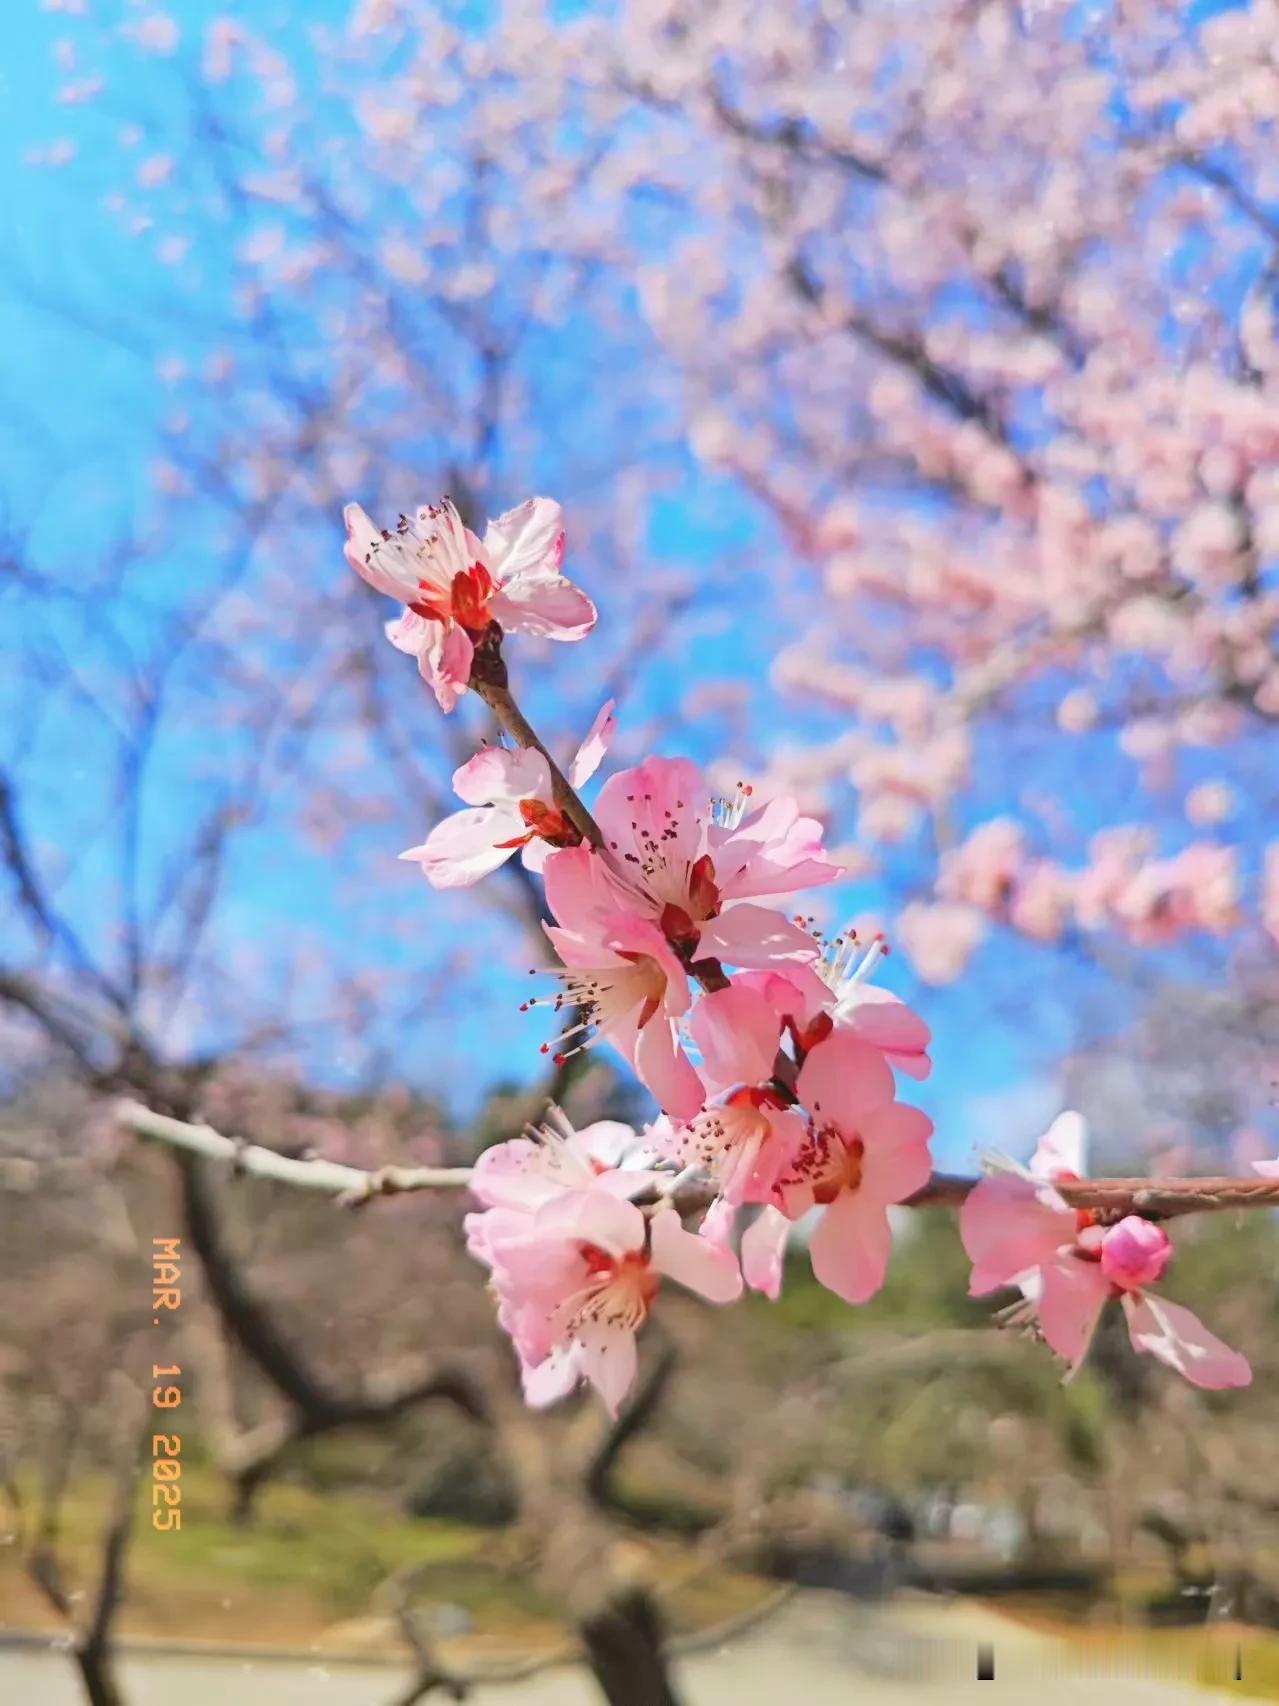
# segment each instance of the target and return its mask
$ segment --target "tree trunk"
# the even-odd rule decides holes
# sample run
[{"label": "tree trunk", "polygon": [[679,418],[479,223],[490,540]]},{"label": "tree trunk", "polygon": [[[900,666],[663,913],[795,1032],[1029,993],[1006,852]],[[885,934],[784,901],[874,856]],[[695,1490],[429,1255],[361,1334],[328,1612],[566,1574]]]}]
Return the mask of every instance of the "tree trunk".
[{"label": "tree trunk", "polygon": [[588,1661],[608,1706],[681,1706],[666,1666],[660,1616],[652,1598],[637,1588],[619,1594],[584,1619],[579,1626]]},{"label": "tree trunk", "polygon": [[109,1649],[92,1641],[82,1641],[76,1645],[74,1656],[89,1706],[125,1706],[125,1699],[113,1673]]}]

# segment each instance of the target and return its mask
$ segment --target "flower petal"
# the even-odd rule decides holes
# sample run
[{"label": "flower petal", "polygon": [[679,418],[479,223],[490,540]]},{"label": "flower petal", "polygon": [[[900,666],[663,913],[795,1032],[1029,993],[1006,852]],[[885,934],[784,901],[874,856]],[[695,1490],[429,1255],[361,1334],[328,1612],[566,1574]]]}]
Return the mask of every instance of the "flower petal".
[{"label": "flower petal", "polygon": [[550,800],[551,794],[551,777],[546,758],[534,748],[512,750],[495,745],[484,748],[453,774],[452,783],[456,794],[468,804],[514,803],[526,799]]},{"label": "flower petal", "polygon": [[810,1239],[810,1258],[814,1275],[823,1286],[853,1305],[865,1302],[882,1288],[891,1249],[892,1235],[884,1206],[860,1191],[843,1191],[827,1208]]},{"label": "flower petal", "polygon": [[1050,1179],[1064,1172],[1084,1177],[1086,1169],[1087,1127],[1082,1115],[1073,1110],[1067,1110],[1059,1115],[1040,1139],[1029,1163],[1029,1170],[1038,1177]]},{"label": "flower petal", "polygon": [[664,1112],[679,1120],[690,1120],[698,1113],[704,1101],[704,1090],[701,1081],[682,1048],[677,1045],[672,1024],[659,1013],[639,1029],[633,1063],[637,1075],[653,1095]]},{"label": "flower petal", "polygon": [[592,600],[579,588],[565,577],[553,577],[514,580],[505,584],[492,598],[490,609],[504,630],[559,641],[576,641],[590,633],[597,621],[597,610]]},{"label": "flower petal", "polygon": [[1063,1205],[1055,1209],[1043,1201],[1035,1184],[1014,1174],[997,1174],[981,1179],[967,1196],[960,1211],[959,1226],[962,1243],[973,1264],[969,1291],[974,1297],[1014,1283],[1020,1274],[1054,1260],[1060,1247],[1074,1238],[1075,1215]]},{"label": "flower petal", "polygon": [[614,713],[615,701],[609,698],[601,708],[568,767],[568,778],[573,788],[579,788],[595,774],[609,747],[616,731],[617,723]]},{"label": "flower petal", "polygon": [[509,843],[523,831],[522,820],[507,807],[474,807],[452,814],[434,828],[425,843],[398,855],[402,859],[418,862],[428,881],[439,890],[469,886],[502,865],[515,849]]},{"label": "flower petal", "polygon": [[716,1091],[736,1086],[766,1083],[772,1077],[780,1030],[777,1014],[762,994],[731,982],[729,987],[709,993],[696,1005],[689,1021],[690,1032],[702,1056],[703,1077]]},{"label": "flower petal", "polygon": [[580,1371],[595,1388],[611,1414],[615,1415],[634,1382],[637,1369],[637,1350],[634,1332],[622,1325],[603,1321],[589,1321],[582,1324],[575,1343],[575,1360]]},{"label": "flower petal", "polygon": [[784,1254],[791,1223],[778,1209],[768,1206],[763,1208],[743,1234],[740,1249],[742,1275],[747,1286],[775,1300],[780,1294],[784,1270]]},{"label": "flower petal", "polygon": [[661,864],[671,868],[693,863],[705,852],[709,801],[708,789],[699,768],[689,760],[653,757],[630,769],[618,772],[603,783],[593,811],[610,852],[615,855],[624,876],[627,865],[650,867],[654,861],[654,846],[660,849]]},{"label": "flower petal", "polygon": [[635,1205],[610,1193],[589,1189],[565,1192],[545,1203],[533,1216],[533,1232],[539,1237],[553,1236],[593,1245],[616,1257],[643,1248],[646,1219]]},{"label": "flower petal", "polygon": [[811,961],[818,956],[818,945],[811,935],[778,912],[747,902],[731,906],[700,929],[698,957],[716,957],[734,966],[750,969],[760,969],[789,962]]},{"label": "flower petal", "polygon": [[1069,1363],[1072,1371],[1082,1363],[1109,1293],[1109,1285],[1098,1264],[1067,1255],[1055,1257],[1041,1267],[1037,1310],[1040,1329],[1048,1345]]},{"label": "flower petal", "polygon": [[860,1131],[865,1147],[862,1162],[861,1189],[886,1204],[904,1201],[929,1182],[932,1170],[929,1142],[933,1129],[932,1121],[920,1109],[894,1101],[862,1122]]},{"label": "flower petal", "polygon": [[495,578],[502,582],[524,575],[557,575],[562,563],[565,538],[562,510],[558,502],[544,497],[533,497],[489,521],[483,541],[485,559]]},{"label": "flower petal", "polygon": [[736,1300],[742,1293],[742,1278],[737,1260],[730,1248],[685,1230],[677,1212],[664,1207],[651,1217],[650,1226],[652,1264],[657,1271],[712,1302],[724,1304]]},{"label": "flower petal", "polygon": [[1138,1352],[1155,1356],[1197,1386],[1212,1390],[1248,1386],[1253,1375],[1247,1359],[1211,1333],[1191,1310],[1148,1293],[1144,1295],[1127,1294],[1122,1300],[1132,1344]]},{"label": "flower petal", "polygon": [[802,1103],[814,1116],[834,1123],[847,1132],[855,1132],[862,1120],[892,1102],[895,1087],[892,1073],[881,1052],[847,1032],[836,1032],[811,1050],[797,1078],[797,1092]]}]

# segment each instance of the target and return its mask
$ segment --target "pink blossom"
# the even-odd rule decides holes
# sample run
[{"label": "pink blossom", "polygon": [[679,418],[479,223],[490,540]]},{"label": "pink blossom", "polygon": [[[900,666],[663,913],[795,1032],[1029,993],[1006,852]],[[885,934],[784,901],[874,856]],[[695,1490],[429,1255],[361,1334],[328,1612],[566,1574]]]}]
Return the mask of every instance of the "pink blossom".
[{"label": "pink blossom", "polygon": [[584,1379],[593,1385],[614,1415],[633,1382],[636,1370],[635,1334],[647,1316],[662,1277],[668,1277],[712,1302],[729,1303],[742,1293],[741,1273],[729,1249],[685,1231],[676,1212],[664,1206],[648,1218],[632,1203],[595,1187],[558,1193],[527,1214],[496,1207],[467,1218],[468,1246],[490,1268],[501,1322],[513,1340],[524,1375],[526,1397],[537,1405],[556,1401]]},{"label": "pink blossom", "polygon": [[480,1155],[471,1172],[470,1191],[486,1207],[533,1212],[565,1191],[598,1188],[628,1199],[656,1183],[660,1176],[655,1170],[626,1162],[641,1159],[643,1146],[635,1131],[623,1122],[603,1120],[576,1130],[560,1109],[551,1107],[545,1122],[527,1135],[492,1146]]},{"label": "pink blossom", "polygon": [[604,838],[609,872],[630,906],[652,917],[670,941],[693,958],[715,957],[737,967],[756,967],[814,958],[818,950],[812,936],[778,913],[752,903],[756,897],[788,895],[800,889],[837,880],[842,873],[823,853],[819,824],[801,817],[793,799],[778,799],[746,818],[742,813],[745,795],[715,812],[702,773],[689,760],[650,758],[635,768],[617,773],[601,789],[594,812]]},{"label": "pink blossom", "polygon": [[556,923],[545,928],[564,965],[559,975],[564,989],[551,1005],[578,1009],[582,1017],[564,1036],[564,1040],[595,1032],[578,1046],[589,1046],[598,1038],[607,1039],[620,1051],[666,1111],[681,1119],[691,1118],[702,1106],[703,1087],[679,1041],[677,1020],[689,1009],[691,995],[687,974],[660,929],[649,918],[621,906],[615,882],[589,847],[583,845],[554,851],[544,867],[546,901]]},{"label": "pink blossom", "polygon": [[850,1303],[866,1302],[883,1284],[891,1242],[887,1206],[905,1200],[927,1183],[931,1173],[929,1139],[933,1125],[921,1111],[893,1101],[893,1078],[880,1052],[853,1036],[840,1031],[812,1049],[798,1075],[797,1094],[810,1115],[805,1143],[775,1187],[775,1199],[787,1217],[794,1220],[818,1205],[825,1210],[809,1242],[813,1271],[818,1281]]},{"label": "pink blossom", "polygon": [[[423,844],[404,851],[399,858],[418,862],[429,883],[441,889],[469,886],[504,863],[519,848],[526,868],[540,871],[551,848],[577,844],[580,834],[554,801],[550,767],[542,753],[533,748],[513,750],[496,746],[486,748],[453,774],[454,790],[470,809],[452,814],[433,829]],[[603,706],[569,768],[569,780],[575,788],[587,781],[601,762],[615,727],[612,700]]]},{"label": "pink blossom", "polygon": [[387,625],[387,636],[396,647],[416,657],[443,710],[451,711],[469,682],[475,644],[493,620],[503,629],[562,641],[581,640],[596,623],[596,610],[590,599],[560,573],[564,543],[560,506],[550,499],[534,498],[490,522],[482,542],[465,526],[451,500],[419,509],[413,519],[401,516],[394,532],[376,528],[359,504],[346,505],[346,560],[369,585],[406,606],[402,617]]},{"label": "pink blossom", "polygon": [[787,1096],[773,1080],[781,1033],[780,1017],[764,996],[734,980],[727,988],[705,995],[695,1007],[688,1026],[701,1055],[701,1077],[711,1101],[687,1124],[670,1130],[665,1150],[685,1165],[700,1164],[730,1203],[768,1201],[777,1178],[802,1146],[806,1127]]},{"label": "pink blossom", "polygon": [[974,1265],[969,1292],[978,1296],[1002,1286],[1017,1286],[1025,1299],[1008,1318],[1034,1326],[1074,1373],[1083,1361],[1107,1301],[1120,1301],[1134,1349],[1161,1359],[1194,1384],[1212,1389],[1249,1384],[1252,1375],[1246,1359],[1214,1337],[1190,1311],[1145,1290],[1161,1278],[1173,1250],[1165,1230],[1133,1215],[1108,1228],[1099,1225],[1091,1211],[1071,1209],[1052,1188],[1033,1177],[999,1173],[981,1180],[967,1197],[960,1218],[961,1239]]}]

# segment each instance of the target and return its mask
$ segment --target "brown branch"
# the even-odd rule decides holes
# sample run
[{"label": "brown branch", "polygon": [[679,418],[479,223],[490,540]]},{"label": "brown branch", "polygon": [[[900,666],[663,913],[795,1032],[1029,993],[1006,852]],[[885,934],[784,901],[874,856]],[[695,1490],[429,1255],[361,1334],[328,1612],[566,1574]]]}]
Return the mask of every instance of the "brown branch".
[{"label": "brown branch", "polygon": [[[1191,1213],[1279,1206],[1279,1179],[1242,1176],[1152,1178],[1130,1177],[1054,1181],[1054,1189],[1072,1207],[1093,1209],[1114,1218],[1133,1213],[1152,1220],[1169,1219]],[[119,1118],[138,1135],[240,1165],[242,1170],[308,1189],[317,1189],[346,1201],[363,1201],[389,1192],[382,1172],[365,1172],[323,1161],[298,1161],[221,1136],[209,1127],[187,1125],[127,1102],[120,1105]],[[901,1207],[958,1206],[981,1180],[975,1177],[938,1172]],[[469,1182],[469,1168],[404,1170],[390,1189],[394,1191],[461,1188]],[[684,1216],[706,1210],[719,1194],[712,1183],[695,1180],[679,1187],[668,1200]],[[658,1199],[653,1193],[636,1200],[651,1203]]]},{"label": "brown branch", "polygon": [[593,817],[515,701],[510,691],[506,667],[500,651],[500,630],[494,635],[494,623],[476,650],[470,684],[490,709],[501,727],[521,748],[537,750],[549,766],[555,803],[588,843],[596,849],[604,847],[603,836]]}]

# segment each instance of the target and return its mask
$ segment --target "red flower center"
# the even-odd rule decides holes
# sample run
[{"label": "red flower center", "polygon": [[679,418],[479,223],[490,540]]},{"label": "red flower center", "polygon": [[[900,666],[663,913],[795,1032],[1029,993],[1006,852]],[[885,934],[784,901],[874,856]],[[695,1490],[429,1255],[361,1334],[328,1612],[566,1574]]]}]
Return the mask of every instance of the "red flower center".
[{"label": "red flower center", "polygon": [[482,633],[492,618],[488,608],[497,586],[487,568],[478,561],[468,569],[455,574],[447,595],[441,595],[425,582],[419,582],[421,590],[427,595],[409,605],[410,609],[423,618],[444,622],[452,620],[471,633]]}]

